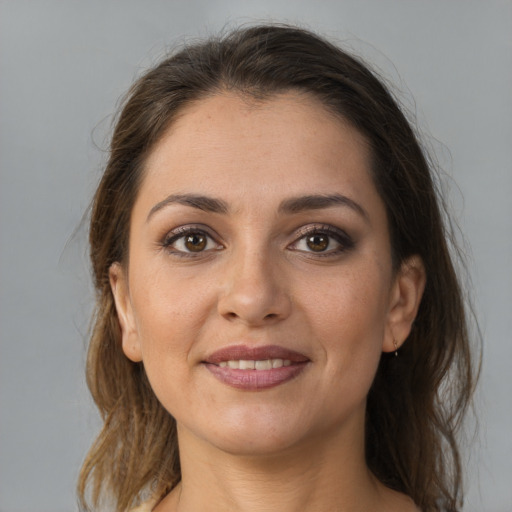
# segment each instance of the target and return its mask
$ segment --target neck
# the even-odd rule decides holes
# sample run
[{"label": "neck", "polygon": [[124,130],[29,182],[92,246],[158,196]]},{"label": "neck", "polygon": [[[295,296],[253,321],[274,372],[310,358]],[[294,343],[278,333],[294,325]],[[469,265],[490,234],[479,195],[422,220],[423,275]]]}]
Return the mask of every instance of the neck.
[{"label": "neck", "polygon": [[353,425],[350,436],[345,432],[338,432],[312,439],[270,455],[235,455],[227,453],[196,437],[187,430],[179,429],[182,482],[174,491],[161,502],[155,511],[166,511],[188,512],[198,510],[204,511],[255,512],[274,510],[285,512],[332,510],[347,512],[359,510],[379,510],[382,494],[382,487],[367,468],[364,456],[364,429],[359,425]]}]

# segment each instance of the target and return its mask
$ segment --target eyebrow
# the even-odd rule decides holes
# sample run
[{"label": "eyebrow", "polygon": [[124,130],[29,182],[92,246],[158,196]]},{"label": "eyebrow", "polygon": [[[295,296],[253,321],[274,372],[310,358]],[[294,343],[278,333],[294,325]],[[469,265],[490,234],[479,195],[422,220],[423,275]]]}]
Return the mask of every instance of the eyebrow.
[{"label": "eyebrow", "polygon": [[[362,206],[353,200],[346,196],[340,194],[320,195],[309,195],[286,199],[280,205],[278,209],[278,213],[292,214],[312,210],[326,209],[335,206],[341,206],[350,208],[361,216],[367,221],[369,221],[369,216]],[[201,210],[206,212],[224,214],[230,213],[228,205],[225,201],[207,196],[195,194],[172,194],[152,207],[147,217],[146,222],[158,211],[172,204],[179,204]]]},{"label": "eyebrow", "polygon": [[365,209],[358,203],[346,196],[339,194],[331,194],[329,195],[310,195],[293,198],[288,199],[282,202],[279,208],[279,212],[284,213],[297,213],[309,210],[314,210],[323,209],[335,206],[342,206],[350,208],[361,216],[367,221],[369,221],[369,217]]},{"label": "eyebrow", "polygon": [[223,200],[212,198],[207,196],[192,194],[172,194],[152,207],[147,217],[146,222],[158,211],[172,204],[180,204],[212,213],[217,213],[226,214],[229,210],[227,203]]}]

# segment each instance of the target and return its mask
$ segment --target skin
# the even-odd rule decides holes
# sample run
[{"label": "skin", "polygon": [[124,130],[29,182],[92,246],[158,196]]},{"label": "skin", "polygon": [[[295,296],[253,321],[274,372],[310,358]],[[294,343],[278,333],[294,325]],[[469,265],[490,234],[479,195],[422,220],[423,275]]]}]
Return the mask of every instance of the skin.
[{"label": "skin", "polygon": [[[154,509],[158,512],[204,510],[249,511],[278,510],[403,511],[416,510],[410,499],[384,487],[367,469],[364,456],[364,422],[366,399],[382,352],[393,352],[408,336],[424,289],[425,275],[420,259],[413,257],[396,272],[392,270],[390,242],[385,207],[370,177],[370,152],[362,134],[329,113],[309,95],[290,92],[256,103],[231,93],[215,95],[189,105],[152,150],[131,218],[128,264],[113,264],[110,276],[121,326],[123,351],[132,361],[142,361],[156,396],[177,421],[183,482]],[[255,391],[239,390],[219,381],[202,363],[213,351],[240,343],[250,346],[277,345],[305,354],[309,361],[298,377],[269,389]],[[351,200],[319,208],[283,209],[283,202],[311,195],[323,196],[337,194]],[[222,200],[226,211],[212,212],[165,198],[186,193]],[[177,227],[201,228],[207,242],[203,250],[191,252]],[[307,242],[313,232],[328,244],[324,250]]]}]

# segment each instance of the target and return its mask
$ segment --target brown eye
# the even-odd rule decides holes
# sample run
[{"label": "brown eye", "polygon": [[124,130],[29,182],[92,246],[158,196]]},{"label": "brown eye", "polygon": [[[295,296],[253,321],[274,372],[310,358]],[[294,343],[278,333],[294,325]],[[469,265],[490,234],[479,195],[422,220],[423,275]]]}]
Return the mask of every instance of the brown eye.
[{"label": "brown eye", "polygon": [[324,225],[320,226],[305,226],[300,230],[303,234],[287,247],[292,250],[307,254],[311,257],[336,257],[353,248],[355,244],[351,237],[343,230],[331,225]]},{"label": "brown eye", "polygon": [[326,250],[329,246],[329,236],[322,234],[315,234],[308,237],[306,241],[308,248],[315,252],[322,252]]},{"label": "brown eye", "polygon": [[195,255],[199,256],[203,253],[209,253],[215,250],[219,250],[223,248],[222,244],[217,243],[213,237],[206,232],[196,228],[184,226],[176,229],[174,233],[169,234],[162,243],[163,247],[173,254],[184,256],[188,255],[190,256]]},{"label": "brown eye", "polygon": [[206,248],[207,244],[207,237],[200,233],[191,233],[185,237],[184,244],[187,249],[191,252],[201,252]]}]

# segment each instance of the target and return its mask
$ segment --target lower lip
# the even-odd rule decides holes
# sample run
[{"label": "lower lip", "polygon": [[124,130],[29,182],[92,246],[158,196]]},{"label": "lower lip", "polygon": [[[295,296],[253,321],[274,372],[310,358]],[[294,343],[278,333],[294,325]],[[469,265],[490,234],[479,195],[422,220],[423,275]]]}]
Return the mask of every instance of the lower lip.
[{"label": "lower lip", "polygon": [[206,368],[219,380],[225,384],[235,388],[250,391],[255,391],[272,388],[280,385],[298,376],[307,367],[307,362],[301,362],[299,363],[293,363],[289,366],[264,370],[246,370],[234,369],[227,367],[223,367],[213,364],[205,363]]}]

